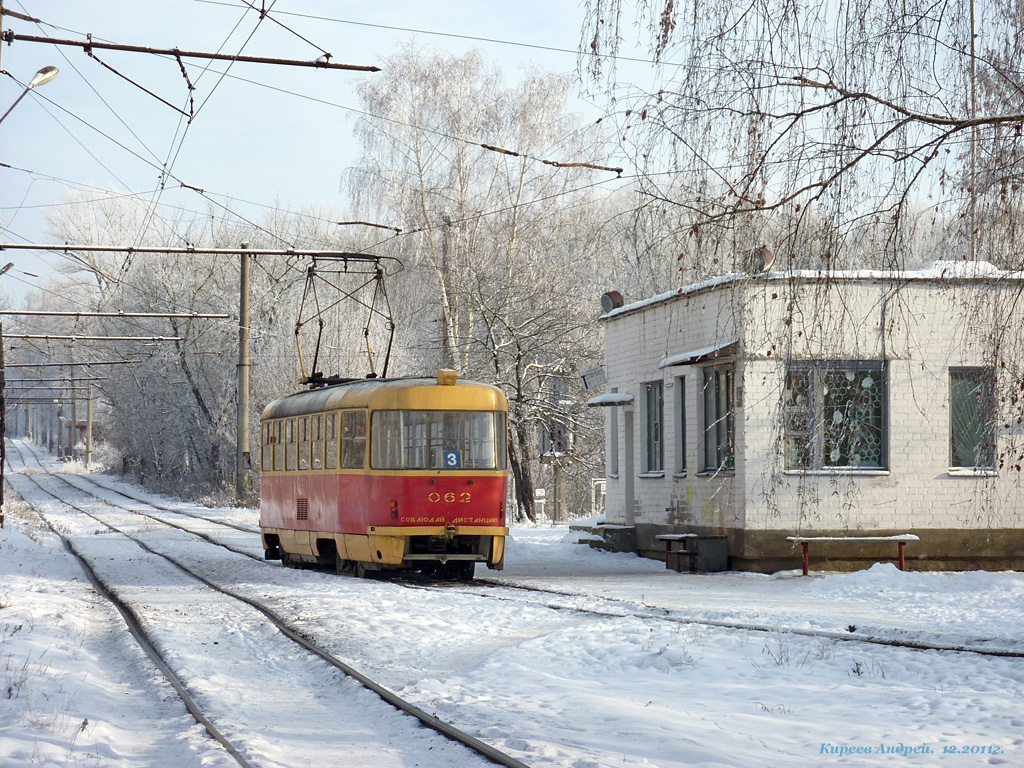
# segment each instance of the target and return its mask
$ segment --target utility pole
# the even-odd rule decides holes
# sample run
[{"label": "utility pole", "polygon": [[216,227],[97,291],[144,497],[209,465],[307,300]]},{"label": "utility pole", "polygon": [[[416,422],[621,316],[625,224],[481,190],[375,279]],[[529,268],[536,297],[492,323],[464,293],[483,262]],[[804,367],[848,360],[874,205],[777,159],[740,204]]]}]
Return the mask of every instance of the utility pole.
[{"label": "utility pole", "polygon": [[[977,233],[978,229],[977,212],[977,174],[978,152],[978,124],[973,124],[971,130],[971,200],[970,219],[971,231],[970,238],[971,258],[972,262],[977,262]],[[972,120],[976,120],[977,116],[977,35],[976,0],[970,0],[971,46],[971,114]]]},{"label": "utility pole", "polygon": [[[6,405],[4,392],[5,384],[4,353],[2,327],[2,322],[0,322],[0,529],[2,529],[4,521],[3,505],[4,501],[4,472],[6,460],[6,430],[5,419]],[[0,7],[0,19],[2,19],[2,7]]]},{"label": "utility pole", "polygon": [[[71,461],[76,460],[77,430],[77,399],[74,390],[71,385],[71,378],[74,374],[73,369],[69,369],[68,393],[71,397],[71,419],[70,448],[69,452]],[[69,346],[69,354],[72,365],[74,362],[74,345]]]},{"label": "utility pole", "polygon": [[249,496],[250,460],[248,416],[249,406],[249,376],[250,370],[249,347],[250,318],[249,295],[250,266],[251,256],[247,251],[249,243],[242,243],[240,257],[239,347],[237,371],[237,417],[236,428],[237,446],[236,469],[236,500],[240,503],[245,503]]},{"label": "utility pole", "polygon": [[93,416],[93,388],[90,384],[88,393],[87,410],[86,452],[86,468],[90,467],[92,463],[92,458],[93,444],[92,440]]}]

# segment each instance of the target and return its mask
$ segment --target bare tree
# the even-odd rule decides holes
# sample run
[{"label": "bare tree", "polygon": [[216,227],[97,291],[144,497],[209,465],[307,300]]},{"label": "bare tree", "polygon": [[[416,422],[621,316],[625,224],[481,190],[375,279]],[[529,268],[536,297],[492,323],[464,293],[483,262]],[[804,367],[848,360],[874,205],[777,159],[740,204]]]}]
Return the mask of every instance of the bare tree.
[{"label": "bare tree", "polygon": [[[614,99],[611,113],[621,145],[640,174],[638,216],[648,242],[676,245],[649,249],[651,258],[674,258],[690,277],[740,270],[749,251],[765,243],[775,255],[775,269],[816,268],[823,271],[822,291],[829,290],[828,272],[835,268],[868,267],[884,270],[894,313],[902,312],[899,271],[934,259],[986,260],[1008,270],[1024,269],[1024,257],[1016,245],[1024,192],[1024,76],[1019,68],[1024,1],[837,0],[832,2],[673,0],[589,0],[581,41],[581,68]],[[983,345],[996,377],[1002,465],[1018,470],[1024,451],[1014,431],[1020,422],[1024,325],[1019,284],[1011,280],[996,305],[963,306],[958,345]],[[629,71],[616,57],[632,24],[638,29],[654,63],[654,87],[628,81]],[[793,298],[794,311],[814,311],[817,297]],[[828,323],[837,335],[848,331],[838,315]]]},{"label": "bare tree", "polygon": [[503,387],[510,400],[510,461],[519,513],[534,520],[534,492],[539,428],[552,419],[571,417],[557,414],[543,392],[552,379],[574,379],[577,365],[596,357],[595,295],[596,255],[592,209],[596,201],[586,188],[594,184],[601,156],[602,136],[567,113],[570,81],[563,77],[532,72],[518,86],[505,86],[500,73],[474,51],[462,58],[428,56],[411,47],[387,62],[382,73],[360,88],[366,116],[357,130],[364,154],[348,179],[360,217],[400,224],[404,234],[392,244],[410,259],[409,281],[418,281],[421,363],[448,366]]},{"label": "bare tree", "polygon": [[[1003,266],[1020,266],[1020,255],[1007,252],[1007,237],[1015,232],[1019,198],[1024,116],[1024,81],[1017,65],[1024,6],[1019,0],[992,0],[979,6],[972,34],[972,2],[845,0],[833,3],[642,0],[635,11],[660,75],[656,90],[618,81],[613,64],[629,19],[622,0],[591,0],[583,37],[584,64],[615,94],[619,134],[643,174],[642,191],[647,203],[677,210],[679,236],[700,233],[728,253],[771,238],[774,250],[786,254],[821,246],[837,258],[866,237],[878,243],[869,253],[849,253],[848,262],[872,259],[877,267],[898,262],[909,238],[921,228],[939,227],[962,257],[982,255]],[[821,233],[821,222],[829,222],[835,235],[811,247],[802,235],[809,228]]]},{"label": "bare tree", "polygon": [[[123,457],[123,468],[144,478],[149,484],[202,495],[231,487],[235,470],[237,320],[91,318],[39,320],[35,329],[94,335],[175,337],[181,340],[150,344],[130,343],[104,344],[101,354],[136,361],[130,366],[116,368],[98,388],[110,406],[102,413],[105,437]],[[89,244],[191,245],[231,249],[248,242],[253,248],[346,249],[334,223],[340,218],[315,209],[299,212],[272,210],[262,225],[241,222],[222,208],[203,215],[165,208],[159,217],[149,217],[144,206],[130,198],[95,202],[69,201],[51,221],[51,234],[56,240]],[[238,305],[238,261],[224,256],[149,254],[127,258],[123,253],[69,253],[59,283],[49,287],[50,293],[65,297],[65,309],[195,313],[236,313]],[[295,333],[308,259],[271,257],[258,262],[251,279],[251,390],[250,437],[256,439],[260,411],[270,400],[297,388],[300,376]],[[332,326],[324,363],[344,371],[353,351],[364,346],[363,327],[344,317]],[[69,359],[66,349],[47,349],[56,359]],[[97,350],[79,348],[78,359],[86,359]],[[149,232],[140,242],[138,232]]]}]

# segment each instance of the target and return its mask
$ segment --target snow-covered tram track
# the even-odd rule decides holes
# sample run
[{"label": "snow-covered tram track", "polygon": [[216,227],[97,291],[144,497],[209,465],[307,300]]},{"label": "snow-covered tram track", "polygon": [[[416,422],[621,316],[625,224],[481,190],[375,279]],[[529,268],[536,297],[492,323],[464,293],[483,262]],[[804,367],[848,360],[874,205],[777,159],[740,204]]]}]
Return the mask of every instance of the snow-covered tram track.
[{"label": "snow-covered tram track", "polygon": [[120,598],[98,574],[87,557],[83,555],[70,539],[62,534],[38,507],[30,502],[25,502],[48,529],[59,538],[65,550],[74,557],[94,589],[115,608],[124,621],[130,633],[144,653],[159,670],[177,694],[188,712],[206,731],[209,736],[223,747],[241,767],[254,768],[241,754],[235,744],[225,737],[192,697],[185,684],[167,662],[146,630],[133,608]]},{"label": "snow-covered tram track", "polygon": [[[499,579],[478,578],[470,585],[429,586],[408,584],[406,586],[429,589],[452,589],[482,597],[543,607],[554,610],[576,612],[607,618],[625,618],[668,622],[677,624],[710,627],[730,631],[755,632],[776,635],[791,635],[849,643],[860,643],[913,650],[951,652],[1003,658],[1024,658],[1024,650],[999,646],[1004,640],[985,638],[974,638],[974,644],[960,643],[945,643],[920,638],[896,637],[903,630],[891,629],[892,635],[876,634],[860,631],[853,625],[843,631],[751,621],[717,619],[684,614],[674,609],[638,604],[633,600],[510,583]],[[559,603],[550,601],[553,596],[574,602]],[[538,600],[525,597],[523,593],[542,595]]]},{"label": "snow-covered tram track", "polygon": [[[227,521],[215,519],[178,508],[162,505],[112,486],[99,480],[92,476],[72,475],[75,479],[108,492],[154,509],[228,528],[244,533],[257,535],[261,532],[258,526],[250,526],[238,525]],[[70,482],[67,476],[61,475],[62,479]],[[118,504],[114,506],[123,506]]]},{"label": "snow-covered tram track", "polygon": [[148,519],[168,526],[200,538],[209,543],[223,548],[233,553],[247,557],[260,562],[265,562],[262,550],[250,552],[232,545],[211,535],[180,523],[138,508],[138,504],[143,504],[154,509],[161,510],[189,519],[200,520],[218,526],[223,526],[258,537],[260,532],[256,529],[248,530],[243,527],[201,516],[186,513],[133,497],[100,484],[96,483],[96,487],[102,488],[130,499],[136,499],[136,506],[130,506],[117,503],[101,496],[88,487],[83,487],[66,476],[59,474],[49,474],[48,476],[62,481],[67,485],[96,499],[107,505]]},{"label": "snow-covered tram track", "polygon": [[[40,475],[17,474],[63,505],[85,516],[136,545],[146,553],[164,561],[211,590],[241,603],[257,612],[283,636],[341,672],[348,678],[376,695],[402,715],[410,715],[449,742],[453,748],[467,748],[491,763],[517,768],[526,768],[524,763],[421,709],[342,661],[298,631],[272,609],[258,601],[215,583],[174,557],[154,549],[140,539],[47,488],[39,479]],[[78,560],[98,591],[116,606],[144,650],[167,677],[190,713],[219,741],[223,738],[209,716],[203,714],[194,697],[190,696],[188,681],[184,682],[160,649],[169,644],[153,640],[138,617],[139,609],[121,596],[124,590],[112,586],[99,575],[96,565],[97,557],[91,557],[73,544],[70,536],[60,530],[36,504],[26,501],[45,524],[60,538],[64,545]],[[225,739],[222,743],[243,767],[254,765],[244,758],[236,745]],[[421,750],[434,750],[436,746],[420,735],[406,740],[411,744],[420,744]],[[459,756],[449,752],[452,764],[472,764],[467,755]],[[393,729],[381,737],[391,745],[397,740]],[[67,480],[63,476],[47,472],[44,466],[45,478]],[[118,507],[99,496],[89,494],[108,506]],[[80,493],[89,493],[73,483],[65,483]],[[181,526],[172,526],[186,533],[199,535]],[[381,764],[380,756],[376,756],[373,764]],[[337,695],[351,696],[351,692],[342,692]],[[200,537],[218,546],[223,544]],[[135,514],[132,510],[125,509],[125,514]],[[15,478],[8,474],[8,483]],[[200,681],[193,679],[193,688]],[[234,740],[245,740],[244,735]]]},{"label": "snow-covered tram track", "polygon": [[[259,535],[260,529],[256,526],[239,525],[228,521],[216,519],[182,509],[157,503],[100,481],[93,476],[79,475],[67,475],[50,471],[31,447],[19,441],[12,444],[24,463],[25,453],[31,456],[42,472],[61,479],[67,484],[102,500],[108,504],[138,513],[198,535],[213,543],[225,546],[222,542],[216,541],[202,533],[176,524],[136,508],[130,508],[102,496],[92,488],[99,488],[104,492],[118,496],[149,508],[173,514],[180,518],[191,519],[234,530],[241,533]],[[241,554],[248,554],[236,549],[231,550]],[[69,478],[75,478],[75,483]]]}]

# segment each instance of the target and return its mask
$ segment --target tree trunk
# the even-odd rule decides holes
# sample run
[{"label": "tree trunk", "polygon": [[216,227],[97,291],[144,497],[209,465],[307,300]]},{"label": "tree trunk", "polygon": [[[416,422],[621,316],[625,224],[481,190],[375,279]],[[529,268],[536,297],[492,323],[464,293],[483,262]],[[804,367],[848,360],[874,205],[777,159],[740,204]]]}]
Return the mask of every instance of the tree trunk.
[{"label": "tree trunk", "polygon": [[509,436],[509,462],[515,483],[515,493],[517,508],[516,520],[526,518],[533,523],[537,523],[534,494],[534,486],[530,464],[529,453],[528,432],[523,421],[517,420]]}]

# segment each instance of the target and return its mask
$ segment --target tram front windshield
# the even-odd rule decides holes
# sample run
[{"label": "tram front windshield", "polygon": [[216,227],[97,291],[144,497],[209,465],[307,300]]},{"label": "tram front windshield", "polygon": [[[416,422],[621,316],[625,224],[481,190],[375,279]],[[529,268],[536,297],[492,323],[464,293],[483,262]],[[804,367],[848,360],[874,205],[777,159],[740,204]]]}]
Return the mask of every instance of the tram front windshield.
[{"label": "tram front windshield", "polygon": [[502,470],[506,469],[506,454],[505,415],[499,412],[391,410],[373,412],[371,425],[372,467],[376,469],[420,469],[457,470],[461,469]]}]

